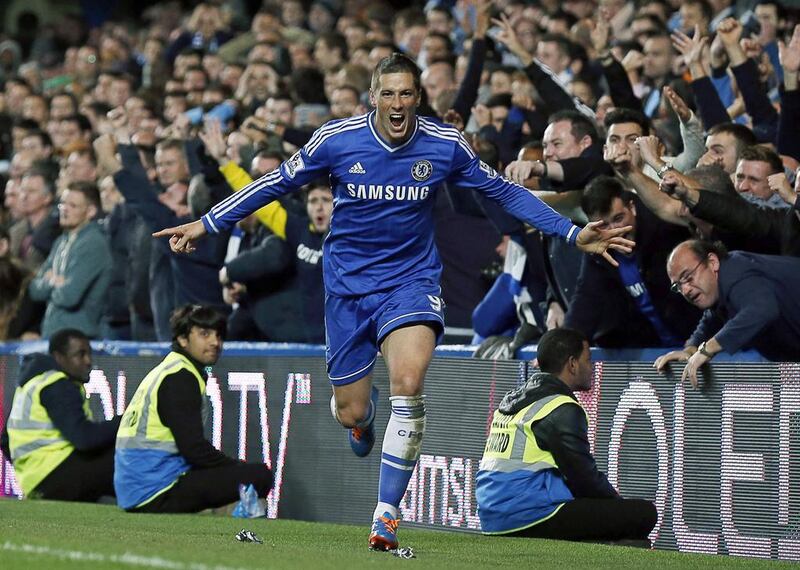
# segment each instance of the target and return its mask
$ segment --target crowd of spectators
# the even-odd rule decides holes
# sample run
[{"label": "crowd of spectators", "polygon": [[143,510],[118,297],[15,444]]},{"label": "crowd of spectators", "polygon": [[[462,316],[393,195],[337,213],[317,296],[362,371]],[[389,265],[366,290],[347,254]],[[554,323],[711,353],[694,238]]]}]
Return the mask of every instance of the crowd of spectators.
[{"label": "crowd of spectators", "polygon": [[[212,306],[229,314],[229,339],[322,343],[324,338],[321,254],[334,200],[326,179],[263,208],[228,231],[205,238],[191,256],[172,255],[167,240],[151,238],[151,232],[199,218],[218,201],[275,169],[327,121],[369,112],[368,92],[374,64],[396,50],[411,56],[423,70],[420,113],[457,126],[485,163],[523,185],[573,221],[602,220],[611,228],[629,225],[637,246],[631,256],[615,255],[620,268],[570,250],[534,232],[467,189],[451,188],[435,197],[437,244],[444,262],[443,291],[449,326],[473,328],[480,337],[506,338],[505,354],[548,329],[567,324],[600,346],[680,346],[691,337],[702,317],[691,294],[692,275],[671,282],[666,259],[677,245],[690,238],[722,242],[729,249],[779,256],[800,256],[800,138],[800,25],[800,13],[777,0],[434,0],[404,8],[373,0],[208,1],[199,3],[159,2],[136,14],[113,16],[64,11],[44,14],[9,8],[0,41],[0,172],[4,197],[0,209],[0,340],[38,338],[69,325],[94,338],[170,341],[169,314],[186,302]],[[800,285],[798,264],[788,264],[783,275]],[[786,328],[800,336],[800,322]]]}]

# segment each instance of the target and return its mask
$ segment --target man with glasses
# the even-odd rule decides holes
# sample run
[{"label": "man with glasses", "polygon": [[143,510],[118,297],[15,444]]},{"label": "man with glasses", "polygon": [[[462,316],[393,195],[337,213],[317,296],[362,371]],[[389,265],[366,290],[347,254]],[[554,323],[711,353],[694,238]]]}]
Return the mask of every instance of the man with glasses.
[{"label": "man with glasses", "polygon": [[671,282],[671,289],[705,312],[696,329],[686,342],[684,349],[667,353],[656,360],[653,366],[661,372],[671,361],[687,361],[681,380],[689,379],[694,387],[698,387],[697,370],[722,350],[731,354],[746,348],[756,349],[769,359],[775,361],[800,361],[800,301],[796,293],[800,284],[800,259],[795,257],[762,255],[739,251],[729,253],[719,241],[714,243],[698,240],[688,240],[675,247],[667,260],[667,271]]}]

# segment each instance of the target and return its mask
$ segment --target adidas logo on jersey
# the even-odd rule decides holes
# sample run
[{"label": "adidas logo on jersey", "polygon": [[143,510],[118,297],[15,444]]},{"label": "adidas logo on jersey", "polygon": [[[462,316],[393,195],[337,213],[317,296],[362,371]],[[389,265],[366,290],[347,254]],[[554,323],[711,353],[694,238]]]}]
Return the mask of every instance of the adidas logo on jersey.
[{"label": "adidas logo on jersey", "polygon": [[360,162],[357,162],[349,169],[349,173],[354,174],[366,174],[366,170],[363,167]]}]

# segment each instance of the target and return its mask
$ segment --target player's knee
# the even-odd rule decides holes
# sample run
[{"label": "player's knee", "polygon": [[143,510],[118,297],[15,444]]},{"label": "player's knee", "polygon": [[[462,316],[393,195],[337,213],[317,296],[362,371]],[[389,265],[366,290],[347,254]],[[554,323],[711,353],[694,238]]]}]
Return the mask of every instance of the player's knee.
[{"label": "player's knee", "polygon": [[410,397],[414,396],[418,396],[422,394],[423,386],[422,375],[413,373],[401,373],[392,376],[390,380],[392,391],[392,395],[399,396],[406,396]]},{"label": "player's knee", "polygon": [[342,402],[336,401],[336,418],[343,427],[350,428],[355,427],[366,418],[369,412],[369,401],[365,402],[358,402],[354,401]]}]

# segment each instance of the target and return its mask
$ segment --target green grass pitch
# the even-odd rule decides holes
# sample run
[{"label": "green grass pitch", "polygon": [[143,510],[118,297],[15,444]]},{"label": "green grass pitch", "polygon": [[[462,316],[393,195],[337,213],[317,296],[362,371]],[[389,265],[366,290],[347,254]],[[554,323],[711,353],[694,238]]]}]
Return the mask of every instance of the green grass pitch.
[{"label": "green grass pitch", "polygon": [[[417,530],[400,527],[401,545],[414,548],[416,559],[404,560],[387,553],[370,552],[366,547],[367,527],[279,520],[247,520],[205,515],[133,515],[122,512],[113,506],[13,500],[0,500],[0,570],[45,569],[156,568],[174,570],[283,569],[312,569],[405,568],[462,570],[476,568],[498,569],[559,568],[565,570],[575,568],[761,568],[785,565],[781,563],[716,556],[695,555],[543,540],[489,538],[473,534]],[[265,544],[240,543],[233,536],[243,528],[253,530]]]}]

